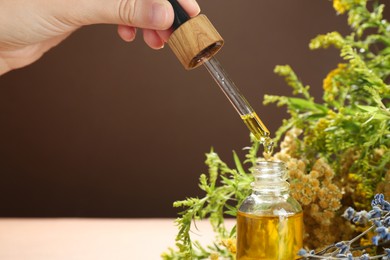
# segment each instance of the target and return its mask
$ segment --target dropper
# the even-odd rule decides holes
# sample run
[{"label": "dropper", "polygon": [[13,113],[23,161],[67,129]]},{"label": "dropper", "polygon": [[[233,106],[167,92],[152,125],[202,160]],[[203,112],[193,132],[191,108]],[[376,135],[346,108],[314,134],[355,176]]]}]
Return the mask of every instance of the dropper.
[{"label": "dropper", "polygon": [[203,64],[229,100],[251,132],[258,141],[263,144],[266,153],[271,155],[273,148],[273,143],[270,137],[270,132],[244,97],[225,71],[219,61],[215,58],[215,54],[221,49],[223,42],[222,38],[205,15],[201,14],[191,19],[188,15],[176,0],[167,0],[172,4],[175,15],[174,22],[172,27],[174,31],[169,39],[168,44],[186,69],[193,69]]}]

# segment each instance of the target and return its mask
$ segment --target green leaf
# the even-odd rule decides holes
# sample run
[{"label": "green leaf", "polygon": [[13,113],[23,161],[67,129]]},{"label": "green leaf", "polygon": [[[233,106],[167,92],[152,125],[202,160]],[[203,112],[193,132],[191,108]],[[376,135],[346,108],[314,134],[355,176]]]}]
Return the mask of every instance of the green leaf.
[{"label": "green leaf", "polygon": [[357,105],[357,107],[364,111],[372,113],[377,112],[378,112],[379,108],[377,107],[362,105]]},{"label": "green leaf", "polygon": [[371,114],[370,118],[362,124],[366,124],[368,123],[372,120],[374,119],[379,120],[386,120],[390,119],[390,113],[389,115],[388,111],[384,111],[384,110],[378,107],[361,105],[357,105],[357,107],[364,111],[369,113],[370,114]]},{"label": "green leaf", "polygon": [[299,98],[295,98],[291,97],[288,99],[289,104],[294,108],[298,110],[305,111],[312,111],[317,112],[319,111],[325,113],[329,110],[323,105],[322,105],[315,103],[312,101]]},{"label": "green leaf", "polygon": [[246,174],[245,170],[244,170],[240,160],[236,152],[234,150],[233,152],[233,157],[235,164],[236,168],[241,175],[245,175]]},{"label": "green leaf", "polygon": [[227,214],[231,216],[236,217],[237,213],[237,208],[227,204],[226,207],[228,210],[225,211],[225,214]]}]

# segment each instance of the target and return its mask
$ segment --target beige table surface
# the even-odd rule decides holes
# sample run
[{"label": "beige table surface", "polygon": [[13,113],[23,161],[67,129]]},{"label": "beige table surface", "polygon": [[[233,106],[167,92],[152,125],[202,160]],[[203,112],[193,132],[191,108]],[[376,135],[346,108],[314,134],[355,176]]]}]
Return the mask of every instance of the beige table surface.
[{"label": "beige table surface", "polygon": [[[148,260],[161,259],[160,255],[170,246],[174,246],[174,239],[177,232],[173,219],[74,219],[70,218],[48,219],[0,219],[0,260],[98,260]],[[202,221],[197,223],[198,230],[194,230],[193,239],[200,240],[202,244],[211,242],[214,236],[208,223]],[[234,220],[228,220],[227,225],[232,227]]]}]

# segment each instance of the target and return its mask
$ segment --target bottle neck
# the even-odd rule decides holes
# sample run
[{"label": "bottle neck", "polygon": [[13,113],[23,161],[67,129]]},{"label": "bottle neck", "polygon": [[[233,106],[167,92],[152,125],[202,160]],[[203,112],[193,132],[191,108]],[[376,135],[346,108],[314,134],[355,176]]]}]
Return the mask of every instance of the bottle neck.
[{"label": "bottle neck", "polygon": [[253,193],[255,193],[261,195],[267,195],[271,196],[278,195],[282,195],[289,194],[289,185],[286,181],[284,184],[278,183],[277,184],[273,183],[268,183],[264,185],[258,185],[254,183],[252,183],[252,187]]},{"label": "bottle neck", "polygon": [[257,195],[274,197],[277,196],[288,196],[289,192],[289,183],[286,181],[287,177],[287,173],[285,165],[281,162],[267,161],[258,161],[253,173],[255,178],[252,184],[253,193]]}]

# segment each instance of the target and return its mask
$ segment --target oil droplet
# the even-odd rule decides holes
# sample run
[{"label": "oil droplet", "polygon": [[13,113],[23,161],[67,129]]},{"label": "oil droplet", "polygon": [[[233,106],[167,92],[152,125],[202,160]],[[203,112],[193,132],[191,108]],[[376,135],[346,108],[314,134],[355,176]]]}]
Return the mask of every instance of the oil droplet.
[{"label": "oil droplet", "polygon": [[274,144],[271,138],[267,136],[266,138],[265,136],[261,142],[263,146],[264,150],[264,156],[266,160],[269,160],[273,154]]}]

